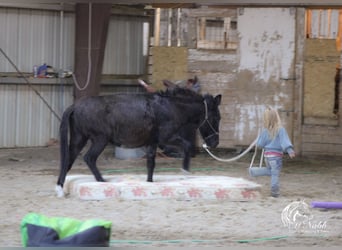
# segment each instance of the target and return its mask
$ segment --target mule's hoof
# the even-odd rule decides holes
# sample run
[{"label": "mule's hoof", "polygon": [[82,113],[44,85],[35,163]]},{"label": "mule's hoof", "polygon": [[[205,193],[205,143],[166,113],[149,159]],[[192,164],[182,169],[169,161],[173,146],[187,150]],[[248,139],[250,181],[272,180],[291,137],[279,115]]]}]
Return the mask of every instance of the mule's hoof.
[{"label": "mule's hoof", "polygon": [[58,198],[61,198],[65,196],[63,189],[63,187],[59,185],[58,184],[55,188],[56,193]]},{"label": "mule's hoof", "polygon": [[184,174],[189,175],[191,175],[191,172],[182,168],[181,169],[181,170]]}]

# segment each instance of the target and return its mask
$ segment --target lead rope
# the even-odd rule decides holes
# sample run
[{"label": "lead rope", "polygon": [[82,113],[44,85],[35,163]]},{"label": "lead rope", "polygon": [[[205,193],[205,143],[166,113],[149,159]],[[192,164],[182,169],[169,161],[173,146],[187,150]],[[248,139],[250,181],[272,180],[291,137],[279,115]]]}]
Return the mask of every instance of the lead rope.
[{"label": "lead rope", "polygon": [[[255,145],[255,150],[250,164],[249,168],[253,167],[254,161],[257,154],[257,145]],[[264,149],[262,149],[261,156],[259,164],[259,167],[262,167],[263,158],[264,154]]]},{"label": "lead rope", "polygon": [[210,156],[219,161],[224,162],[230,162],[235,161],[239,159],[249,152],[256,144],[257,140],[257,137],[248,148],[243,152],[239,155],[235,157],[227,159],[220,158],[216,156],[211,152],[209,150],[206,144],[203,144],[202,147],[207,151]]},{"label": "lead rope", "polygon": [[[256,144],[260,133],[259,131],[258,135],[254,141],[250,144],[248,148],[239,155],[232,158],[226,159],[220,158],[216,156],[209,150],[207,145],[204,143],[202,146],[207,152],[210,156],[219,161],[224,162],[230,162],[235,161],[241,158],[249,152],[254,146],[257,148],[257,146]],[[252,159],[251,165],[253,164],[256,153],[256,148]],[[261,163],[263,158],[263,150],[262,153]],[[260,167],[262,164],[262,163],[261,164],[260,162]]]}]

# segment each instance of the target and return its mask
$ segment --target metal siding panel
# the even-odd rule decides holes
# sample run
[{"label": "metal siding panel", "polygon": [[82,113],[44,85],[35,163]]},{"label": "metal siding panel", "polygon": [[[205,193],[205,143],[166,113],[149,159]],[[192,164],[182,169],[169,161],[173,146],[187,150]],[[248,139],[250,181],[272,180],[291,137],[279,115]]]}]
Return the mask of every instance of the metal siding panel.
[{"label": "metal siding panel", "polygon": [[15,145],[15,131],[13,128],[13,126],[16,122],[15,112],[16,102],[15,94],[16,96],[16,86],[14,85],[0,85],[0,115],[1,119],[0,126],[0,135],[1,133],[0,141],[0,145],[4,145],[2,146],[9,147]]},{"label": "metal siding panel", "polygon": [[327,11],[323,10],[322,10],[321,14],[320,25],[319,30],[320,28],[320,36],[322,36],[328,38],[328,15]]},{"label": "metal siding panel", "polygon": [[311,17],[312,15],[311,24],[311,31],[312,35],[311,33],[312,38],[318,38],[319,34],[319,28],[318,30],[319,26],[319,12],[316,10],[312,10],[312,14]]},{"label": "metal siding panel", "polygon": [[[45,62],[53,66],[58,70],[61,64],[63,69],[68,69],[72,70],[74,57],[74,45],[75,17],[73,13],[64,13],[62,23],[60,12],[33,10],[29,10],[6,8],[0,8],[0,31],[2,35],[0,38],[0,46],[22,72],[31,72],[33,64],[40,64]],[[0,124],[0,147],[11,147],[44,146],[50,138],[58,138],[59,132],[59,120],[52,114],[50,110],[36,94],[33,90],[29,87],[20,79],[18,79],[18,84],[13,84],[0,83],[0,118],[2,121]],[[56,112],[61,116],[63,112],[73,101],[73,88],[69,85],[48,84],[46,85],[33,85],[41,94]],[[15,70],[7,60],[0,60],[0,72],[14,72]],[[65,83],[69,80],[60,79],[56,79],[56,83]],[[61,32],[60,26],[63,22],[63,39],[60,38]],[[60,51],[64,52],[62,57]]]},{"label": "metal siding panel", "polygon": [[[32,38],[33,34],[36,34],[35,30],[35,26],[30,19],[30,10],[20,10],[18,18],[19,20],[18,28],[16,29],[18,33],[18,42],[17,46],[18,54],[17,58],[12,59],[19,69],[19,70],[28,72],[32,70],[32,65],[33,67],[32,61],[33,57],[37,55],[33,49],[41,46],[41,42],[39,38],[39,33],[35,38],[37,42],[33,43]],[[25,65],[31,65],[30,70],[28,70],[28,66]]]},{"label": "metal siding panel", "polygon": [[[1,18],[0,27],[1,34],[0,43],[2,49],[6,52],[9,57],[16,59],[18,54],[17,46],[18,40],[18,33],[16,32],[18,24],[18,20],[17,15],[18,11],[17,10],[9,9],[0,9],[0,14]],[[0,71],[3,72],[13,71],[13,68],[8,61],[4,60],[0,60]]]},{"label": "metal siding panel", "polygon": [[144,19],[136,17],[129,17],[115,16],[111,18],[109,26],[104,59],[103,74],[142,74],[144,70],[142,66],[144,61],[143,50],[142,52],[143,40],[143,25]]},{"label": "metal siding panel", "polygon": [[[17,85],[13,84],[0,84],[0,115],[1,119],[0,128],[0,147],[11,147],[44,146],[50,139],[59,137],[59,120],[52,114],[50,110],[31,88],[26,85],[22,84]],[[72,93],[74,88],[70,85],[66,86],[56,85],[34,85],[35,88],[61,117],[63,112],[73,101]]]},{"label": "metal siding panel", "polygon": [[[125,43],[120,41],[124,35],[123,31],[119,28],[123,25],[120,19],[112,17],[110,20],[106,45],[104,58],[103,69],[103,73],[106,74],[121,74],[122,70],[121,69],[121,65],[120,59],[122,56],[122,50],[121,46]],[[122,62],[124,62],[126,58],[122,58]]]},{"label": "metal siding panel", "polygon": [[[39,111],[40,116],[37,119],[38,125],[37,123],[38,131],[36,128],[35,130],[37,141],[35,142],[41,145],[46,145],[47,142],[50,138],[50,132],[52,125],[50,122],[51,120],[51,116],[53,115],[50,110],[43,102],[39,97],[39,105],[40,113]],[[53,86],[44,85],[46,86],[40,86],[40,92],[43,98],[48,102],[51,107],[53,106],[52,97],[52,91]]]},{"label": "metal siding panel", "polygon": [[[74,13],[65,13],[62,21],[59,11],[48,11],[21,9],[14,9],[0,8],[0,32],[5,35],[1,36],[0,41],[1,47],[22,72],[31,72],[33,65],[45,63],[49,64],[59,70],[61,59],[63,69],[72,69],[74,60],[74,44],[75,18]],[[7,62],[0,62],[0,72],[13,72],[16,70]],[[60,40],[60,26],[63,21],[63,41]],[[62,41],[62,46],[59,45]],[[63,56],[61,57],[60,52]]]},{"label": "metal siding panel", "polygon": [[134,28],[133,26],[131,34],[132,36],[130,40],[131,42],[132,54],[133,61],[129,62],[134,65],[134,69],[137,74],[142,73],[144,73],[142,68],[141,66],[144,61],[144,57],[142,48],[143,44],[143,23],[141,20],[137,20],[134,24]]},{"label": "metal siding panel", "polygon": [[140,72],[139,65],[139,61],[141,61],[141,59],[142,53],[139,54],[139,49],[141,45],[142,41],[142,34],[139,38],[140,33],[141,35],[142,24],[141,26],[139,22],[130,23],[130,31],[128,35],[129,47],[132,49],[128,49],[129,57],[129,59],[127,67],[131,67],[133,72]]},{"label": "metal siding panel", "polygon": [[[39,129],[39,118],[41,115],[39,104],[40,104],[39,99],[31,89],[28,89],[28,91],[25,97],[28,104],[26,112],[29,115],[23,119],[27,120],[26,121],[27,126],[20,128],[23,130],[21,134],[25,137],[23,138],[19,138],[19,139],[22,143],[23,144],[17,146],[20,146],[37,145],[37,135],[36,130]],[[42,94],[38,85],[34,87]],[[25,109],[23,106],[21,110],[25,111]]]},{"label": "metal siding panel", "polygon": [[331,19],[330,26],[331,24],[330,31],[330,37],[332,38],[336,38],[338,34],[339,18],[339,10],[333,9],[331,12]]},{"label": "metal siding panel", "polygon": [[[39,97],[32,91],[30,91],[30,102],[32,106],[31,107],[29,114],[29,120],[30,118],[32,119],[28,121],[30,125],[25,133],[29,135],[26,144],[21,146],[34,145],[39,145],[41,129],[41,122],[43,118],[44,120],[44,114],[42,111],[42,107],[43,103]],[[39,92],[44,99],[46,99],[44,94],[42,90],[42,86],[36,86],[37,91]]]},{"label": "metal siding panel", "polygon": [[[73,95],[72,97],[73,90],[73,86],[69,85],[68,86],[62,85],[53,85],[49,91],[50,91],[51,95],[49,99],[50,100],[50,104],[52,108],[59,116],[61,118],[63,113],[65,109],[73,103]],[[58,139],[59,137],[59,128],[60,122],[58,118],[48,110],[47,109],[46,113],[50,115],[47,117],[47,121],[50,125],[49,127],[49,131],[46,131],[46,137],[44,143],[46,143],[49,139],[54,138]],[[56,82],[60,83],[60,80]]]},{"label": "metal siding panel", "polygon": [[[31,136],[28,145],[43,146],[52,138],[58,138],[59,132],[59,125],[60,121],[54,115],[41,99],[35,94],[32,97],[32,104],[34,112],[30,115],[32,118],[30,122],[32,126],[28,132]],[[72,101],[72,86],[68,87],[68,91],[59,92],[57,88],[59,85],[41,85],[38,90],[42,96],[49,104],[54,111],[61,117],[63,112],[67,106],[71,105]],[[61,107],[60,99],[58,96],[62,95],[64,102]],[[62,111],[58,112],[57,108],[59,105]]]},{"label": "metal siding panel", "polygon": [[65,69],[72,70],[74,66],[75,44],[75,15],[72,13],[66,13],[64,14],[63,25],[63,37],[62,50],[63,54],[62,63],[63,69]]},{"label": "metal siding panel", "polygon": [[18,146],[25,145],[24,141],[26,140],[24,138],[25,134],[24,129],[26,128],[27,124],[27,109],[23,107],[30,107],[27,102],[27,98],[28,88],[27,86],[18,86],[17,93],[17,103],[15,113],[16,111],[16,119],[15,128],[16,134],[15,132],[16,137],[14,146]]},{"label": "metal siding panel", "polygon": [[[59,91],[60,89],[58,85],[54,85],[53,87],[52,85],[51,95],[52,93],[51,102],[51,106],[56,113],[61,117],[63,112],[64,107],[63,105],[60,110],[59,107],[61,106],[60,104],[60,98],[63,93]],[[51,115],[49,120],[49,124],[51,124],[51,125],[48,137],[51,138],[58,138],[59,132],[59,126],[60,122],[56,116],[52,114]]]},{"label": "metal siding panel", "polygon": [[7,105],[6,107],[7,102],[4,100],[6,96],[5,89],[6,86],[0,86],[0,143],[2,144],[6,142],[7,130]]},{"label": "metal siding panel", "polygon": [[[339,10],[312,10],[311,30],[312,34],[312,38],[328,38],[332,39],[336,38],[336,37],[338,33],[338,26]],[[330,15],[329,15],[328,11],[331,11]]]}]

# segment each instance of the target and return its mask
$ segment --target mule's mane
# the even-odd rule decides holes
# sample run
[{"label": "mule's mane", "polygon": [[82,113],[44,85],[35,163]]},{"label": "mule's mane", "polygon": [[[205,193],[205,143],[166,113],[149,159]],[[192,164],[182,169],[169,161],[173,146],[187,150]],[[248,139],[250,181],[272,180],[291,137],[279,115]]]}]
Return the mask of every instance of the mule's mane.
[{"label": "mule's mane", "polygon": [[161,96],[166,97],[172,97],[186,99],[191,99],[192,101],[197,100],[201,101],[203,100],[203,96],[190,89],[180,87],[176,87],[174,88],[168,89],[164,91],[160,91],[158,94]]}]

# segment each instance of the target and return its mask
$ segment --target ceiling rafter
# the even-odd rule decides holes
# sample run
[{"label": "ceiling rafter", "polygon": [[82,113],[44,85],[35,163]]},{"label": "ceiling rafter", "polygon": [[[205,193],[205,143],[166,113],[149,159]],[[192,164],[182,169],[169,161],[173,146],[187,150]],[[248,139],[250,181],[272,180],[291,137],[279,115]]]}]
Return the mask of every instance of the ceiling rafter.
[{"label": "ceiling rafter", "polygon": [[126,5],[134,5],[138,4],[147,5],[156,5],[171,6],[171,8],[175,8],[173,4],[187,6],[191,5],[200,6],[247,6],[254,7],[263,6],[273,7],[278,6],[291,7],[314,7],[312,6],[321,7],[342,7],[342,1],[340,0],[275,0],[10,0],[0,0],[0,6],[3,6],[3,4],[38,4],[36,5],[44,4],[59,5],[62,3],[66,4],[87,3],[90,1],[93,3],[106,3]]}]

